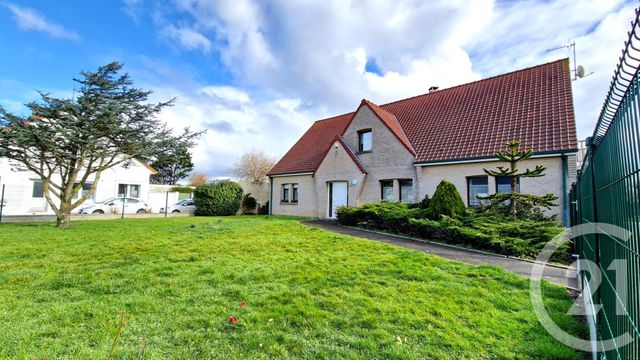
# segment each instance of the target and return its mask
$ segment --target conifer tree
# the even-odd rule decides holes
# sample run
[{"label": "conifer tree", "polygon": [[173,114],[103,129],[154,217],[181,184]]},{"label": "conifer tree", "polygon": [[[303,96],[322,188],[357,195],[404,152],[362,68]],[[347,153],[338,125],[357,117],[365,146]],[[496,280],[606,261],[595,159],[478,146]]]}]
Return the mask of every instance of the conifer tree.
[{"label": "conifer tree", "polygon": [[534,154],[533,150],[519,150],[520,141],[513,141],[507,142],[507,150],[494,154],[498,159],[511,164],[507,167],[498,165],[497,170],[491,170],[483,169],[486,174],[493,177],[505,177],[510,179],[510,192],[506,193],[493,194],[481,199],[489,199],[492,207],[501,206],[508,202],[510,208],[509,213],[515,217],[519,205],[538,206],[548,208],[558,205],[553,202],[559,197],[550,193],[542,196],[518,193],[517,190],[518,179],[529,177],[541,177],[545,175],[546,167],[537,164],[533,170],[527,169],[523,171],[519,170],[517,164],[521,161],[531,158]]}]

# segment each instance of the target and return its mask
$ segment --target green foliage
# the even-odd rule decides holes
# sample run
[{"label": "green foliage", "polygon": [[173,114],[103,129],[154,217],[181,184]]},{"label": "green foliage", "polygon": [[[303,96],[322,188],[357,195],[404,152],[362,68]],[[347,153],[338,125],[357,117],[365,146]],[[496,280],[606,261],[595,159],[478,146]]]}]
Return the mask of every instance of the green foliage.
[{"label": "green foliage", "polygon": [[425,194],[425,196],[420,202],[414,203],[409,204],[409,208],[415,208],[428,209],[430,204],[430,199],[428,194]]},{"label": "green foliage", "polygon": [[196,187],[194,193],[195,211],[195,215],[202,216],[222,216],[235,215],[240,209],[243,191],[240,185],[231,181],[223,180]]},{"label": "green foliage", "polygon": [[[78,87],[75,98],[56,98],[41,92],[39,102],[32,102],[26,105],[32,114],[25,116],[13,114],[0,107],[0,123],[7,125],[0,133],[0,156],[11,159],[23,169],[31,171],[43,181],[44,196],[56,215],[60,227],[68,227],[70,213],[93,194],[103,171],[118,166],[128,166],[139,159],[147,160],[166,149],[167,142],[174,142],[172,130],[156,117],[165,108],[172,105],[173,100],[157,103],[150,102],[149,98],[152,92],[136,88],[128,74],[121,73],[123,65],[117,61],[98,68],[97,72],[82,72],[80,79],[74,79]],[[186,129],[180,140],[190,146],[197,135]],[[94,183],[88,192],[77,196],[88,182]]]},{"label": "green foliage", "polygon": [[519,150],[520,141],[510,141],[507,145],[507,150],[494,154],[497,158],[510,164],[510,167],[498,166],[496,170],[490,170],[484,169],[484,172],[490,176],[497,177],[506,177],[510,179],[511,191],[507,193],[493,194],[483,198],[491,200],[489,207],[497,209],[506,205],[509,205],[509,214],[513,217],[519,218],[518,215],[525,215],[518,211],[518,207],[523,206],[528,209],[535,207],[543,207],[549,209],[553,206],[558,206],[553,202],[559,198],[553,194],[548,194],[541,196],[518,193],[516,190],[517,179],[529,177],[541,177],[545,175],[546,167],[538,165],[532,170],[519,171],[517,167],[518,162],[525,160],[534,155],[533,150]]},{"label": "green foliage", "polygon": [[346,226],[363,226],[400,233],[405,232],[408,218],[422,218],[426,216],[427,211],[423,209],[417,208],[410,209],[407,204],[401,203],[396,203],[384,202],[379,204],[364,204],[360,207],[354,207],[342,206],[337,209],[337,221]]},{"label": "green foliage", "polygon": [[[380,204],[365,204],[360,207],[340,207],[337,212],[337,219],[340,224],[347,226],[360,226],[394,233],[403,234],[453,244],[462,245],[506,255],[530,258],[536,257],[547,242],[563,230],[556,222],[547,219],[539,220],[514,219],[495,212],[470,212],[462,216],[453,217],[441,215],[436,219],[432,218],[428,210],[417,208],[409,208],[406,204],[398,203],[384,203]],[[570,263],[569,246],[564,246],[551,256],[553,261]]]},{"label": "green foliage", "polygon": [[243,214],[255,214],[258,206],[258,203],[255,197],[254,197],[249,193],[248,193],[243,196],[242,201],[242,205]]},{"label": "green foliage", "polygon": [[171,188],[172,193],[173,192],[186,193],[188,194],[194,192],[194,188],[187,186],[175,186]]},{"label": "green foliage", "polygon": [[465,205],[456,187],[450,182],[443,179],[437,187],[432,199],[426,201],[429,203],[428,212],[429,216],[434,219],[437,219],[441,216],[455,217],[464,215],[465,211]]},{"label": "green foliage", "polygon": [[150,182],[156,184],[174,185],[180,180],[186,178],[193,169],[192,157],[189,151],[190,145],[185,139],[178,137],[167,140],[165,146],[155,155],[151,166],[158,172],[150,177]]},{"label": "green foliage", "polygon": [[[0,262],[2,266],[2,286],[0,290],[0,310],[4,330],[0,334],[0,359],[107,359],[120,324],[119,310],[126,311],[124,327],[113,354],[114,359],[193,359],[217,357],[271,359],[325,358],[342,359],[582,359],[582,354],[554,339],[537,320],[530,303],[529,280],[493,266],[474,266],[387,244],[337,234],[299,224],[297,219],[277,217],[228,217],[224,218],[186,217],[76,222],[65,232],[56,231],[49,223],[32,224],[2,223],[0,234]],[[543,282],[545,305],[554,321],[571,334],[581,337],[584,327],[578,317],[565,314],[573,301],[564,288]],[[238,318],[237,326],[229,324],[229,315]],[[248,306],[238,306],[245,299]]]}]

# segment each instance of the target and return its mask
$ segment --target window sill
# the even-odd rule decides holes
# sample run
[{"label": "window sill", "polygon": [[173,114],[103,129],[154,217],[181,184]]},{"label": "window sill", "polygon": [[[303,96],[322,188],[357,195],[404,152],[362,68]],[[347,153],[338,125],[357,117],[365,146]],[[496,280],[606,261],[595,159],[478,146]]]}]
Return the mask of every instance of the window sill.
[{"label": "window sill", "polygon": [[293,202],[286,201],[282,201],[281,200],[280,205],[296,205],[298,204],[297,200],[296,202],[291,201]]},{"label": "window sill", "polygon": [[369,151],[359,151],[358,154],[367,154],[372,152],[372,150],[367,150]]}]

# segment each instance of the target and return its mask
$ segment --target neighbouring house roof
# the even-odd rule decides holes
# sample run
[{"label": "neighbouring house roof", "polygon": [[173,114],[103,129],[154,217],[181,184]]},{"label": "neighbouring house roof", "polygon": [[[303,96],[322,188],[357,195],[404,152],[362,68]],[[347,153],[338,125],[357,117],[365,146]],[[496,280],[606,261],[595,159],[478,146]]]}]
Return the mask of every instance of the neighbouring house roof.
[{"label": "neighbouring house roof", "polygon": [[[378,106],[364,99],[360,106],[367,105],[414,156],[416,163],[430,163],[479,158],[492,158],[495,153],[505,149],[506,143],[512,140],[519,140],[524,148],[532,149],[537,153],[553,153],[572,152],[577,149],[576,133],[568,58],[548,63]],[[271,170],[270,175],[316,171],[335,138],[343,135],[357,111],[314,122],[311,127]]]},{"label": "neighbouring house roof", "polygon": [[146,168],[153,174],[158,174],[158,171],[149,164],[146,162],[142,160],[136,158],[136,160]]}]

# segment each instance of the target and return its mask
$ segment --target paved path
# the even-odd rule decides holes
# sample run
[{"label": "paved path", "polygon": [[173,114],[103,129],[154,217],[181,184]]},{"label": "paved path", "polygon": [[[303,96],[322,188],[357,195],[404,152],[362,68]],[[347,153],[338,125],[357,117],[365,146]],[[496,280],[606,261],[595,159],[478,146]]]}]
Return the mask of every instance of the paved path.
[{"label": "paved path", "polygon": [[[476,265],[484,264],[497,266],[517,274],[528,278],[531,274],[531,270],[534,264],[530,262],[518,259],[495,255],[442,245],[422,241],[412,240],[407,238],[344,227],[338,225],[334,222],[326,221],[306,221],[302,224],[309,226],[319,227],[329,231],[382,242],[416,250],[446,258]],[[567,276],[567,269],[556,267],[546,266],[543,277],[550,282],[574,289],[577,289],[577,281],[575,275],[575,271],[571,270]]]}]

